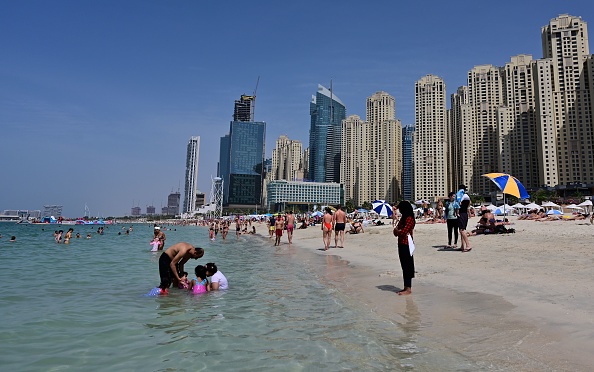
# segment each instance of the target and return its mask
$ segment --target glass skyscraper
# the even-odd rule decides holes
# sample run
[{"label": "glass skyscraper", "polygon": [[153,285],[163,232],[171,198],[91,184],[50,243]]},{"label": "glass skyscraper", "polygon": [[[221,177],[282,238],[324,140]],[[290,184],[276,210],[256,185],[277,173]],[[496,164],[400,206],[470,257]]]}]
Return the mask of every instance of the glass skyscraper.
[{"label": "glass skyscraper", "polygon": [[189,213],[195,210],[195,205],[197,188],[199,155],[200,140],[200,136],[192,136],[189,141],[187,147],[187,152],[184,196],[183,213]]},{"label": "glass skyscraper", "polygon": [[265,140],[266,122],[231,121],[230,126],[230,133],[221,138],[219,169],[219,176],[224,180],[223,204],[227,206],[232,205],[242,205],[249,206],[261,205],[263,177],[264,172]]},{"label": "glass skyscraper", "polygon": [[346,110],[345,106],[340,99],[330,90],[318,84],[318,89],[310,104],[310,112],[311,120],[309,144],[309,173],[307,178],[315,182],[340,182],[340,157],[341,135],[341,126],[342,120],[346,118]]}]

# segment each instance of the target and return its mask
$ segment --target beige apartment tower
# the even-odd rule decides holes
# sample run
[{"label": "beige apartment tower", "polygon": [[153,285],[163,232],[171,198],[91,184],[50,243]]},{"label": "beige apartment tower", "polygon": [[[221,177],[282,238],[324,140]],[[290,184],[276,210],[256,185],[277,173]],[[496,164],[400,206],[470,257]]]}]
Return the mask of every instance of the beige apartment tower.
[{"label": "beige apartment tower", "polygon": [[[276,142],[276,147],[273,149],[272,154],[271,181],[278,180],[282,180],[293,181],[298,178],[300,174],[299,172],[302,167],[302,158],[303,154],[301,141],[295,140],[290,140],[287,136],[281,135]],[[300,178],[303,178],[302,174]]]},{"label": "beige apartment tower", "polygon": [[341,182],[344,186],[345,192],[345,201],[353,200],[355,205],[361,205],[365,202],[372,202],[377,199],[383,199],[391,203],[398,201],[400,197],[400,181],[402,170],[402,126],[400,121],[394,118],[395,110],[395,99],[386,92],[378,92],[367,98],[367,121],[362,121],[360,117],[356,115],[348,116],[342,123],[341,152],[342,156],[341,167]]},{"label": "beige apartment tower", "polygon": [[443,79],[434,75],[428,75],[415,82],[415,131],[413,137],[414,192],[416,199],[422,199],[433,200],[447,196],[448,175],[447,170],[447,140],[446,129],[447,123],[446,100],[446,87]]},{"label": "beige apartment tower", "polygon": [[564,185],[575,182],[594,184],[594,161],[593,148],[594,134],[593,115],[594,79],[592,65],[592,58],[589,51],[587,23],[580,18],[564,14],[551,20],[549,24],[542,28],[543,59],[534,62],[533,69],[536,86],[536,102],[539,123],[537,137],[539,151],[538,155],[541,166],[539,178],[540,184],[549,186]]},{"label": "beige apartment tower", "polygon": [[533,80],[532,59],[531,55],[516,55],[502,68],[502,78],[504,99],[503,106],[498,109],[498,128],[500,167],[497,171],[510,174],[520,180],[526,188],[537,188],[541,185],[539,178],[537,128],[538,124],[535,101],[535,92]]}]

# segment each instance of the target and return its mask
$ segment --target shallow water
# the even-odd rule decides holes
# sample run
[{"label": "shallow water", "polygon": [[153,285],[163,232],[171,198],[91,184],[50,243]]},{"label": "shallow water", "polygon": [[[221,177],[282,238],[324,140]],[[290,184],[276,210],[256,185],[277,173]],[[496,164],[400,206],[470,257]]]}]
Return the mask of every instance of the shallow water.
[{"label": "shallow water", "polygon": [[[208,241],[207,229],[196,227],[175,227],[167,231],[167,246],[179,241],[187,241],[206,249],[205,256],[197,261],[190,260],[185,267],[192,278],[194,265],[215,262],[230,282],[230,290],[195,296],[173,288],[169,296],[149,297],[144,295],[159,283],[158,264],[159,253],[150,253],[151,226],[137,225],[128,237],[120,224],[106,228],[104,235],[99,235],[89,226],[73,227],[84,236],[68,245],[55,243],[52,235],[57,226],[1,224],[0,228],[0,281],[0,310],[2,314],[0,325],[0,363],[4,370],[34,371],[45,370],[139,370],[198,371],[216,368],[221,371],[254,370],[310,371],[367,370],[472,370],[472,364],[459,356],[431,350],[430,341],[419,339],[420,319],[413,302],[407,304],[404,324],[396,325],[373,315],[336,290],[319,271],[325,257],[298,252],[296,248],[273,248],[267,239],[245,235],[238,240],[232,235],[226,240]],[[17,235],[17,243],[8,243],[9,235]],[[83,238],[90,231],[93,239]]]}]

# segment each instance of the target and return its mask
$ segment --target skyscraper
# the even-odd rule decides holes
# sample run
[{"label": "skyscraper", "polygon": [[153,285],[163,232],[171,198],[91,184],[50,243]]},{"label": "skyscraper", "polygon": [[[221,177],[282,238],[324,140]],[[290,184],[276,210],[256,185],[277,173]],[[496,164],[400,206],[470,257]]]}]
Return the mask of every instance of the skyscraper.
[{"label": "skyscraper", "polygon": [[[224,181],[223,203],[226,206],[235,206],[239,207],[261,205],[264,169],[266,122],[233,120],[230,124],[229,134],[221,138],[219,166],[219,175]],[[253,114],[254,100],[249,100]],[[244,95],[239,102],[247,102]],[[236,118],[243,119],[248,117],[240,115]],[[238,110],[237,100],[234,111]]]},{"label": "skyscraper", "polygon": [[272,163],[270,180],[283,180],[294,181],[296,177],[296,173],[302,166],[302,145],[301,141],[295,140],[291,140],[286,136],[282,135],[277,139],[275,148],[272,152]]},{"label": "skyscraper", "polygon": [[448,184],[446,168],[447,155],[446,118],[446,89],[444,81],[439,77],[432,75],[428,75],[415,82],[415,121],[414,144],[414,186],[415,198],[419,198],[432,200],[437,197],[445,197],[447,193],[446,186]]},{"label": "skyscraper", "polygon": [[414,172],[413,155],[413,141],[414,125],[406,125],[402,127],[402,139],[403,144],[402,153],[402,176],[401,180],[402,196],[404,200],[412,200],[414,196],[414,181],[413,176]]},{"label": "skyscraper", "polygon": [[311,120],[309,144],[309,179],[318,182],[340,182],[340,168],[341,122],[346,116],[346,111],[345,106],[340,99],[330,90],[318,84],[318,89],[316,95],[312,97],[310,105],[310,112]]},{"label": "skyscraper", "polygon": [[200,140],[200,136],[194,136],[190,138],[187,147],[185,181],[183,213],[189,213],[195,210],[195,206],[197,187]]},{"label": "skyscraper", "polygon": [[241,95],[240,99],[235,101],[234,110],[233,121],[250,122],[254,121],[255,95],[250,96],[243,94],[245,95]]},{"label": "skyscraper", "polygon": [[446,136],[448,144],[448,161],[447,163],[448,183],[446,187],[448,191],[453,191],[458,190],[458,186],[465,183],[463,176],[462,155],[463,154],[462,141],[463,134],[462,129],[463,126],[462,111],[463,106],[467,108],[468,100],[468,86],[462,86],[457,89],[456,93],[453,93],[450,100],[451,104],[448,113],[448,127]]},{"label": "skyscraper", "polygon": [[365,202],[372,202],[377,199],[383,199],[389,202],[396,202],[400,197],[400,181],[402,174],[402,127],[400,121],[394,119],[395,109],[395,99],[386,92],[378,92],[367,98],[367,121],[362,121],[358,115],[351,115],[342,122],[342,139],[341,150],[342,154],[340,182],[344,184],[345,192],[345,200],[353,200],[355,205],[361,205]]},{"label": "skyscraper", "polygon": [[170,193],[168,196],[168,200],[165,214],[170,215],[178,215],[180,212],[180,202],[181,196],[179,192],[174,192],[176,193]]},{"label": "skyscraper", "polygon": [[542,27],[543,59],[534,62],[534,75],[537,87],[536,104],[539,116],[538,137],[538,155],[541,167],[539,180],[541,184],[552,186],[568,184],[574,182],[594,183],[594,157],[592,153],[594,138],[594,107],[592,100],[594,96],[594,70],[592,66],[592,57],[589,52],[587,23],[580,18],[565,13],[551,20],[547,26]]},{"label": "skyscraper", "polygon": [[537,117],[536,113],[534,84],[532,74],[532,57],[528,55],[518,55],[513,57],[502,69],[502,78],[504,98],[502,107],[498,108],[498,129],[499,147],[498,152],[500,157],[501,165],[498,171],[512,175],[520,180],[526,188],[536,188],[540,186],[539,177],[537,142]]}]

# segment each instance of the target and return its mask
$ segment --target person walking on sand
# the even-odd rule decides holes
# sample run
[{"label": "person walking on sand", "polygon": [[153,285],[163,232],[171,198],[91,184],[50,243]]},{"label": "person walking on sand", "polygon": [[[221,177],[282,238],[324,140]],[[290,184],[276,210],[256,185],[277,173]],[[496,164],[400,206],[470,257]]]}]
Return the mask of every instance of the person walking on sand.
[{"label": "person walking on sand", "polygon": [[[346,223],[346,213],[342,210],[342,206],[340,204],[333,216],[333,220],[335,235],[335,247],[343,248],[344,246],[345,231]],[[340,245],[338,245],[338,240],[340,236]]]},{"label": "person walking on sand", "polygon": [[408,201],[401,201],[398,205],[398,209],[401,213],[401,217],[393,232],[398,241],[398,253],[401,266],[403,273],[404,288],[398,292],[398,295],[408,295],[412,293],[412,280],[415,276],[414,259],[409,248],[408,237],[409,233],[413,237],[413,232],[415,225],[415,221],[413,209],[411,205]]},{"label": "person walking on sand", "polygon": [[472,250],[469,242],[468,235],[466,232],[468,221],[468,210],[471,200],[469,196],[466,192],[467,188],[465,185],[461,185],[459,190],[457,194],[457,198],[459,202],[460,206],[458,217],[458,221],[460,233],[461,243],[461,252],[468,252]]},{"label": "person walking on sand", "polygon": [[327,251],[330,247],[331,236],[333,227],[333,218],[331,209],[328,206],[325,210],[325,213],[322,220],[322,226],[321,228],[323,232],[324,250]]},{"label": "person walking on sand", "polygon": [[287,234],[289,245],[293,244],[292,243],[293,232],[295,227],[295,216],[294,216],[292,211],[289,211],[286,217],[286,226]]},{"label": "person walking on sand", "polygon": [[[445,205],[445,215],[447,227],[448,235],[448,243],[446,247],[448,249],[457,249],[458,235],[458,217],[460,206],[455,198],[456,194],[455,192],[450,192],[448,195],[448,199]],[[452,245],[452,233],[454,237],[454,245]]]},{"label": "person walking on sand", "polygon": [[184,270],[184,264],[191,258],[198,259],[204,256],[204,248],[196,248],[190,244],[185,242],[180,242],[171,246],[165,251],[161,255],[159,259],[159,272],[161,280],[159,287],[162,293],[166,293],[172,283],[177,287],[181,280]]}]

